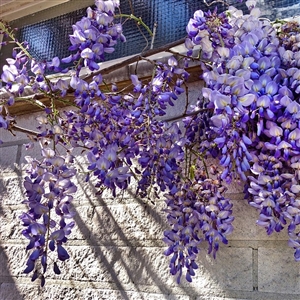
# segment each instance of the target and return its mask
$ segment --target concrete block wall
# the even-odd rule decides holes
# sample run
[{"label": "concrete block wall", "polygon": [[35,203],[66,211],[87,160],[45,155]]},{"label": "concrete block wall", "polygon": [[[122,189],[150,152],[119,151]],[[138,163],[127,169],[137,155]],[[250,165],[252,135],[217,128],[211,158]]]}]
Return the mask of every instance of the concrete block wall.
[{"label": "concrete block wall", "polygon": [[[244,200],[238,183],[231,185],[227,195],[234,201],[235,232],[231,235],[227,246],[222,246],[215,261],[204,250],[199,254],[197,274],[191,284],[184,281],[179,285],[169,273],[168,260],[163,254],[165,246],[161,240],[163,231],[166,227],[165,217],[162,211],[164,204],[163,200],[156,201],[155,206],[144,199],[135,198],[133,192],[129,191],[115,198],[107,194],[95,196],[93,185],[81,184],[74,203],[77,212],[76,221],[77,225],[71,236],[67,247],[71,257],[65,264],[61,264],[62,274],[58,276],[49,270],[45,287],[41,288],[23,273],[27,255],[24,249],[27,242],[20,233],[22,227],[18,217],[25,208],[21,203],[24,198],[22,180],[24,173],[24,155],[39,156],[38,149],[29,154],[23,145],[28,140],[25,134],[19,134],[16,138],[7,132],[1,132],[1,139],[5,141],[0,147],[0,300],[36,300],[51,299],[78,300],[114,299],[189,300],[251,299],[262,300],[300,300],[300,264],[294,261],[292,249],[287,246],[287,234],[281,233],[267,237],[263,229],[254,224],[258,213]],[[34,128],[34,121],[38,113],[19,117],[19,126]],[[195,83],[190,86],[191,99],[196,99],[199,83]],[[77,157],[79,170],[84,162],[81,157]],[[79,184],[81,175],[77,177]]]}]

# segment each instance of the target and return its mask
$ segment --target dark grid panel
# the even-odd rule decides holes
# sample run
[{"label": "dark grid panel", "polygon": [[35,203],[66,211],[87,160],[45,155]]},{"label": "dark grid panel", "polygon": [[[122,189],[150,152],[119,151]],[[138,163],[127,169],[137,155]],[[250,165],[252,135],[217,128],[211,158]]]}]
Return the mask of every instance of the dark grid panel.
[{"label": "dark grid panel", "polygon": [[[120,6],[122,13],[129,14],[133,13],[136,17],[141,17],[145,24],[147,24],[152,31],[155,23],[157,23],[157,28],[154,43],[154,48],[158,47],[179,39],[186,35],[186,26],[189,20],[197,9],[207,10],[208,8],[203,2],[203,0],[188,0],[184,1],[180,0],[132,0],[132,6],[130,6],[128,0],[122,0]],[[124,33],[127,39],[126,45],[121,44],[117,45],[116,50],[109,58],[111,59],[141,52],[148,46],[149,47],[151,42],[151,38],[147,32],[143,27],[139,27],[145,37],[143,37],[134,21],[127,21],[124,27]],[[225,7],[220,6],[218,11],[224,10]]]},{"label": "dark grid panel", "polygon": [[25,26],[19,30],[19,40],[24,41],[28,41],[30,46],[30,53],[36,58],[49,60],[55,56],[64,57],[69,55],[68,49],[70,45],[69,36],[72,32],[72,25],[74,24],[84,16],[86,12],[86,9],[81,9],[70,13],[47,20],[36,23],[31,25]]},{"label": "dark grid panel", "polygon": [[272,20],[286,18],[288,18],[300,15],[300,0],[270,0],[272,1],[266,0],[259,0],[258,3],[258,7],[260,7],[265,17],[266,17]]},{"label": "dark grid panel", "polygon": [[[131,0],[131,6],[129,0],[121,0],[121,12],[125,14],[133,14],[143,20],[152,30],[155,22],[158,24],[154,47],[158,47],[181,38],[186,35],[185,27],[189,19],[197,9],[207,10],[208,8],[202,0]],[[69,55],[68,48],[70,44],[68,35],[72,33],[71,25],[73,24],[86,14],[86,9],[82,9],[51,19],[21,28],[19,39],[28,41],[31,46],[31,52],[38,58],[48,60],[55,56],[64,57]],[[142,52],[148,44],[150,46],[151,39],[145,29],[140,26],[140,32],[134,21],[130,20],[124,24],[124,33],[127,39],[127,43],[123,43],[116,46],[116,51],[112,54],[106,55],[107,59],[112,59]],[[260,0],[260,6],[265,16],[273,19],[277,18],[290,17],[300,13],[300,0],[284,0],[274,1]],[[245,3],[238,3],[234,0],[229,0],[230,4],[234,3],[236,7],[246,10]],[[227,7],[219,3],[218,10],[221,11]],[[209,7],[214,10],[214,5]],[[141,33],[145,34],[146,40]],[[213,1],[207,0],[208,3]]]}]

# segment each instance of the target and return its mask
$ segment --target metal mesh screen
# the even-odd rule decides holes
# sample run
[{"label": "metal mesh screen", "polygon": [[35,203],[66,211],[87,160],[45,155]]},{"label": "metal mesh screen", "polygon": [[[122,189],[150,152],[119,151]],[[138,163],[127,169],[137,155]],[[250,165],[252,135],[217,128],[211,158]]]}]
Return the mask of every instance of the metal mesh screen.
[{"label": "metal mesh screen", "polygon": [[[158,25],[155,40],[154,47],[158,47],[186,36],[185,28],[189,19],[197,9],[207,10],[208,6],[201,0],[121,0],[121,12],[125,14],[133,14],[140,18],[152,29],[155,21]],[[48,60],[55,56],[64,57],[69,55],[68,49],[69,45],[69,36],[72,32],[71,25],[82,18],[85,14],[86,9],[81,9],[53,18],[19,28],[19,39],[28,41],[31,46],[31,52],[39,58]],[[127,39],[127,43],[119,44],[114,53],[107,55],[107,59],[112,59],[142,52],[145,47],[150,45],[151,39],[145,29],[140,26],[140,31],[134,21],[129,20],[124,25],[124,33]],[[259,6],[262,10],[264,15],[270,19],[290,17],[300,13],[300,0],[281,0],[277,1],[259,0]],[[245,11],[247,11],[245,4],[232,0],[228,1],[228,2]],[[223,5],[218,3],[218,10],[221,11],[227,8]],[[214,9],[214,4],[208,8]],[[208,3],[213,1],[207,0]]]},{"label": "metal mesh screen", "polygon": [[[185,26],[195,10],[200,9],[207,10],[208,8],[202,0],[188,0],[184,1],[180,0],[121,0],[120,8],[122,13],[127,14],[133,14],[143,20],[152,30],[154,23],[158,24],[155,40],[154,47],[158,47],[186,36]],[[29,42],[32,54],[38,58],[48,60],[55,56],[64,57],[69,55],[68,49],[69,45],[69,36],[72,32],[71,24],[73,24],[86,14],[86,9],[80,9],[75,11],[47,20],[21,27],[19,31],[19,40],[25,40]],[[124,33],[128,42],[117,45],[115,52],[105,57],[111,59],[141,52],[146,47],[150,45],[151,39],[149,35],[142,26],[138,27],[134,21],[128,20],[124,25]],[[225,6],[219,3],[219,11],[224,10]],[[241,3],[240,6],[245,6]],[[216,6],[211,6],[212,9]]]},{"label": "metal mesh screen", "polygon": [[30,46],[30,51],[33,56],[40,59],[44,59],[48,60],[56,56],[61,57],[65,57],[69,55],[68,49],[70,45],[69,36],[72,32],[72,25],[74,24],[84,16],[86,12],[86,9],[81,9],[70,13],[62,15],[57,17],[20,28],[19,33],[19,40],[24,41],[28,41]]}]

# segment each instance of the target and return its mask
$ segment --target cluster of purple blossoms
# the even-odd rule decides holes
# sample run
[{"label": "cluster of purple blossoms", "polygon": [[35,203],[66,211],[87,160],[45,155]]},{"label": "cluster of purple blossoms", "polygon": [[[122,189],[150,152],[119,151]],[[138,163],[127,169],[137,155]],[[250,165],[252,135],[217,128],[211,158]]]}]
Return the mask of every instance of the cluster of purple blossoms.
[{"label": "cluster of purple blossoms", "polygon": [[183,269],[186,269],[185,279],[190,283],[198,266],[195,261],[198,254],[203,243],[207,243],[208,247],[208,254],[212,254],[215,259],[220,243],[227,244],[227,236],[232,232],[233,228],[232,223],[234,219],[232,215],[232,202],[223,196],[226,189],[222,183],[219,174],[215,174],[215,168],[211,166],[214,174],[213,178],[209,178],[207,173],[201,162],[190,175],[191,178],[184,181],[179,180],[177,189],[174,189],[165,195],[167,207],[166,212],[169,225],[171,229],[164,232],[164,242],[168,245],[168,249],[164,252],[167,256],[172,255],[170,262],[170,271],[172,275],[178,274],[177,279],[178,284],[182,275]]},{"label": "cluster of purple blossoms", "polygon": [[121,23],[114,24],[114,12],[119,6],[119,1],[114,1],[111,0],[107,1],[96,1],[96,9],[88,8],[87,11],[87,17],[84,17],[73,26],[73,33],[70,37],[71,45],[69,49],[71,51],[76,51],[76,52],[63,60],[64,63],[69,63],[72,61],[84,62],[77,64],[77,77],[82,66],[88,67],[92,71],[100,69],[97,62],[104,61],[104,53],[112,53],[118,40],[125,42],[126,40],[122,32],[122,27]]},{"label": "cluster of purple blossoms", "polygon": [[181,132],[177,125],[173,125],[167,132],[158,135],[157,132],[148,142],[144,144],[139,156],[138,161],[141,170],[137,172],[141,174],[141,178],[138,182],[138,186],[137,193],[144,197],[153,197],[153,195],[157,197],[159,191],[172,191],[177,190],[178,175],[182,170],[179,164],[183,161],[184,153],[180,137]]},{"label": "cluster of purple blossoms", "polygon": [[[77,95],[81,94],[85,95],[86,83],[79,76],[80,71],[84,66],[93,71],[99,69],[99,62],[104,60],[104,54],[113,52],[116,44],[118,40],[124,41],[126,40],[122,32],[122,27],[121,23],[113,24],[115,9],[119,7],[119,1],[96,1],[96,9],[87,8],[87,17],[84,17],[73,26],[73,34],[70,36],[71,46],[69,50],[75,53],[67,57],[60,59],[56,56],[49,62],[37,60],[30,55],[30,46],[26,43],[19,43],[10,32],[10,28],[1,23],[1,29],[10,36],[17,45],[13,52],[13,58],[6,59],[8,64],[3,66],[3,72],[1,76],[2,81],[5,85],[4,88],[9,97],[7,104],[12,105],[17,97],[26,95],[25,88],[35,93],[42,93],[46,96],[51,96],[57,99],[64,97],[67,91],[70,87],[76,90]],[[49,80],[45,75],[51,73],[66,73],[75,68],[75,74],[71,80],[62,78],[55,80]],[[7,128],[7,124],[4,120],[0,119],[0,123],[1,127]],[[74,67],[68,68],[64,68],[65,64],[69,64],[74,62]]]},{"label": "cluster of purple blossoms", "polygon": [[[54,106],[45,108],[46,116],[40,118],[38,141],[47,138],[53,140],[55,150],[59,143],[65,147],[80,148],[85,152],[88,164],[86,181],[93,175],[97,182],[96,186],[100,192],[107,187],[115,196],[117,189],[125,190],[129,185],[133,176],[137,183],[137,194],[143,196],[152,194],[157,195],[161,191],[175,191],[184,155],[184,145],[179,127],[175,124],[171,126],[158,119],[165,114],[168,107],[173,106],[178,96],[184,92],[183,85],[189,74],[182,68],[174,57],[170,58],[167,63],[157,63],[155,75],[149,83],[142,83],[135,74],[131,76],[133,88],[132,93],[123,94],[113,85],[110,91],[103,92],[101,88],[103,84],[101,75],[95,75],[90,83],[78,76],[83,65],[93,71],[98,69],[97,62],[103,60],[104,53],[112,52],[117,40],[125,41],[121,25],[113,23],[115,10],[118,6],[118,1],[96,1],[96,9],[88,9],[87,16],[73,26],[74,31],[70,38],[72,45],[69,49],[77,53],[61,60],[55,58],[49,63],[37,61],[30,56],[27,45],[17,53],[14,60],[8,60],[8,65],[4,67],[2,78],[6,85],[6,90],[15,97],[24,95],[24,91],[28,84],[36,92],[41,92],[56,99],[63,98],[71,87],[74,91],[76,108],[61,113]],[[29,174],[24,183],[29,211],[21,216],[25,229],[23,233],[30,241],[27,249],[31,251],[25,273],[34,272],[33,280],[40,276],[43,285],[49,251],[57,250],[59,260],[64,260],[70,257],[63,246],[74,223],[67,223],[66,219],[73,216],[71,205],[72,195],[76,190],[76,186],[70,181],[76,172],[67,166],[66,160],[53,150],[43,147],[43,161],[29,159]],[[61,78],[57,80],[48,79],[45,74],[50,70],[56,72],[66,72],[59,66],[72,61],[76,62],[75,71],[70,80]],[[54,261],[54,272],[59,273],[58,265]],[[29,72],[35,73],[33,77],[28,76]],[[22,76],[22,81],[18,80],[18,76]]]},{"label": "cluster of purple blossoms", "polygon": [[[63,244],[67,242],[71,230],[74,226],[74,222],[72,219],[75,214],[72,204],[73,196],[77,189],[72,180],[76,173],[76,169],[68,167],[68,162],[64,157],[56,155],[55,151],[47,147],[42,149],[43,160],[37,160],[27,156],[28,167],[27,172],[28,176],[25,177],[24,184],[27,199],[22,202],[28,206],[28,211],[19,216],[25,228],[22,232],[25,237],[29,240],[26,250],[30,251],[30,253],[24,273],[29,273],[33,272],[32,281],[40,277],[42,287],[46,280],[44,276],[46,272],[48,264],[53,264],[53,269],[56,274],[60,274],[60,270],[56,261],[56,255],[59,261],[64,261],[70,257]],[[57,255],[50,254],[49,251],[54,252],[56,249]]]},{"label": "cluster of purple blossoms", "polygon": [[233,36],[234,32],[231,25],[225,12],[220,13],[218,14],[216,8],[212,13],[211,11],[205,12],[199,10],[195,12],[193,18],[190,19],[186,28],[187,34],[188,32],[188,37],[185,42],[185,45],[188,50],[188,55],[192,55],[193,49],[196,45],[200,45],[201,57],[205,60],[210,60],[215,61],[220,55],[219,50],[226,48],[231,48],[234,44],[234,40]]},{"label": "cluster of purple blossoms", "polygon": [[173,56],[166,64],[157,64],[156,73],[151,82],[147,84],[143,84],[136,75],[132,75],[133,92],[122,95],[114,88],[111,92],[104,94],[98,87],[102,81],[101,76],[96,76],[90,84],[84,83],[85,90],[77,97],[76,102],[80,109],[79,111],[68,111],[63,119],[62,124],[72,147],[84,147],[87,156],[89,175],[97,176],[97,187],[108,188],[115,194],[117,188],[123,190],[127,188],[133,175],[138,181],[138,194],[146,196],[151,188],[164,190],[171,187],[174,180],[171,170],[178,170],[178,163],[182,158],[183,149],[180,144],[181,132],[177,125],[168,126],[156,118],[165,114],[168,107],[175,105],[173,103],[184,90],[182,86],[188,75],[179,65]]},{"label": "cluster of purple blossoms", "polygon": [[46,72],[59,72],[64,73],[68,70],[60,68],[61,61],[58,57],[53,58],[51,62],[40,61],[33,58],[30,53],[30,46],[26,43],[19,43],[15,38],[14,41],[17,45],[13,52],[12,58],[7,58],[7,65],[3,65],[3,72],[1,76],[1,81],[6,84],[3,87],[6,93],[9,95],[8,100],[8,105],[13,105],[16,97],[20,97],[30,93],[30,90],[35,93],[48,93],[56,90],[55,84],[46,79]]},{"label": "cluster of purple blossoms", "polygon": [[[261,212],[257,224],[266,228],[268,234],[281,231],[288,221],[289,245],[295,249],[295,259],[300,260],[299,225],[298,180],[299,140],[300,136],[299,109],[300,80],[299,59],[299,25],[293,22],[273,26],[268,20],[259,19],[259,10],[252,7],[249,16],[233,9],[229,12],[227,21],[231,25],[221,29],[227,31],[221,35],[219,27],[217,36],[224,41],[218,42],[214,30],[209,30],[206,21],[207,16],[214,16],[216,23],[221,24],[218,14],[206,14],[200,11],[195,13],[194,18],[190,20],[187,30],[189,35],[187,47],[190,55],[193,45],[200,45],[200,49],[212,60],[201,64],[206,87],[202,90],[203,100],[193,107],[194,112],[200,111],[198,115],[184,120],[188,135],[193,138],[198,150],[218,159],[223,170],[220,178],[230,183],[233,179],[245,182],[245,190],[249,203]],[[252,176],[248,175],[251,170]]]},{"label": "cluster of purple blossoms", "polygon": [[[118,189],[126,190],[134,179],[137,183],[137,195],[148,198],[159,197],[163,191],[167,207],[165,211],[170,228],[164,234],[164,241],[168,247],[164,254],[171,256],[170,269],[172,275],[177,275],[178,284],[184,270],[186,280],[191,282],[197,268],[197,256],[203,244],[207,245],[208,253],[215,257],[221,243],[227,244],[227,237],[233,230],[232,202],[224,196],[226,190],[225,185],[235,180],[243,180],[248,203],[260,211],[257,224],[266,228],[267,233],[280,232],[288,223],[289,245],[295,249],[295,259],[300,261],[300,203],[297,197],[300,191],[300,79],[299,60],[300,26],[294,22],[277,25],[259,17],[259,10],[252,6],[248,16],[232,8],[226,13],[196,11],[186,27],[188,35],[185,44],[188,50],[188,57],[192,57],[194,49],[200,48],[200,62],[206,87],[202,89],[202,97],[191,109],[183,120],[183,126],[161,121],[162,117],[185,90],[184,86],[189,74],[173,56],[166,63],[154,62],[156,68],[149,83],[139,79],[137,75],[131,75],[132,91],[121,91],[113,84],[110,90],[104,86],[98,63],[104,60],[105,53],[112,53],[117,41],[125,41],[120,23],[114,23],[119,4],[117,0],[95,0],[96,8],[87,8],[87,15],[73,26],[73,33],[70,37],[72,54],[64,59],[54,58],[49,62],[42,62],[31,57],[29,45],[17,43],[12,59],[8,59],[1,76],[8,97],[0,106],[1,110],[14,103],[16,97],[25,96],[27,87],[36,93],[42,93],[52,100],[51,107],[45,107],[46,117],[38,118],[46,127],[40,125],[37,140],[42,141],[42,160],[27,158],[29,166],[24,183],[28,211],[20,216],[25,228],[22,233],[29,241],[27,248],[30,253],[24,273],[33,273],[32,280],[39,278],[44,286],[47,266],[51,261],[55,274],[61,273],[56,258],[61,261],[68,259],[69,255],[64,246],[74,225],[72,203],[76,187],[72,180],[76,173],[71,160],[58,154],[56,150],[59,144],[70,150],[80,148],[87,158],[86,180],[93,177],[100,192],[108,188],[115,196]],[[63,100],[66,93],[74,90],[74,108],[61,113],[55,107],[55,100]],[[70,78],[49,79],[45,76],[50,72],[64,73],[70,70],[62,67],[65,63],[75,63]],[[83,66],[97,73],[91,81],[85,81],[80,75]],[[0,116],[0,127],[8,129],[10,116]],[[210,157],[218,161],[220,168],[206,163]],[[52,139],[53,149],[43,143],[43,139]]]}]

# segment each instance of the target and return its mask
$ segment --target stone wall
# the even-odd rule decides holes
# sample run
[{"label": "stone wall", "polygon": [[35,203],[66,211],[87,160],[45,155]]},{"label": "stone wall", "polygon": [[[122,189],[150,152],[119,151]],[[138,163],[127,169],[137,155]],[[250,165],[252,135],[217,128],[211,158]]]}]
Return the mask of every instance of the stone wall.
[{"label": "stone wall", "polygon": [[[167,228],[163,212],[164,204],[162,199],[154,205],[142,199],[135,198],[133,193],[129,191],[115,198],[105,194],[100,197],[95,195],[93,186],[88,184],[81,185],[74,204],[77,211],[77,226],[71,236],[67,247],[71,257],[65,264],[61,264],[62,274],[58,276],[49,271],[44,289],[40,288],[37,283],[32,283],[29,277],[22,273],[26,260],[25,246],[27,242],[20,234],[22,228],[18,217],[25,208],[21,203],[24,198],[22,186],[22,176],[24,176],[24,155],[38,156],[38,149],[28,154],[23,145],[27,140],[26,135],[20,134],[15,138],[7,132],[1,132],[1,139],[5,141],[0,148],[0,300],[85,299],[124,299],[171,300],[234,299],[281,300],[300,299],[300,265],[294,261],[292,249],[287,246],[287,234],[281,233],[267,237],[264,230],[254,224],[258,213],[243,200],[238,182],[231,186],[227,194],[234,201],[235,231],[230,237],[229,244],[221,247],[215,261],[203,250],[198,259],[199,267],[191,285],[183,280],[179,286],[168,272],[168,259],[163,254],[166,245],[161,241],[163,229]],[[34,129],[34,120],[38,114],[19,116],[19,125]],[[196,99],[199,82],[190,85],[190,99]],[[78,169],[83,168],[84,161],[78,156]]]}]

